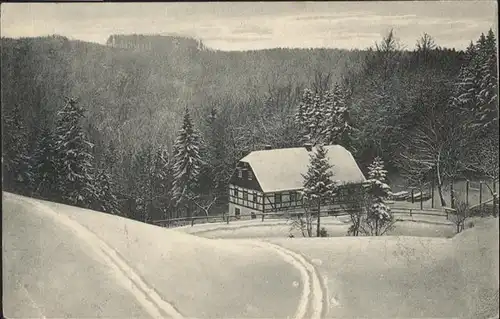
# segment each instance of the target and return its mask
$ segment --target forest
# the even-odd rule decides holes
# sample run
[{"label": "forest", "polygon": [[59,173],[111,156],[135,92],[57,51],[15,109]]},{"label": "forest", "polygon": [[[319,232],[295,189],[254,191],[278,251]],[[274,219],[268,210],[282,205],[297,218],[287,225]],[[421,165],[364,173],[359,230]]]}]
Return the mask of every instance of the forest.
[{"label": "forest", "polygon": [[[423,34],[412,49],[403,48],[392,30],[369,50],[309,49],[274,49],[239,52],[225,52],[206,48],[145,51],[119,48],[72,40],[59,36],[14,39],[2,38],[1,80],[2,84],[2,162],[3,190],[97,210],[143,221],[204,213],[210,206],[212,214],[227,209],[228,183],[237,161],[250,152],[270,145],[274,148],[297,147],[306,142],[324,144],[340,144],[350,150],[364,171],[376,156],[382,158],[390,175],[402,176],[411,186],[435,180],[439,190],[451,181],[467,178],[498,178],[498,89],[496,39],[494,32],[490,30],[471,40],[465,51],[440,47],[429,34]],[[447,205],[445,197],[441,196],[441,205]],[[151,41],[166,41],[161,36]]]}]

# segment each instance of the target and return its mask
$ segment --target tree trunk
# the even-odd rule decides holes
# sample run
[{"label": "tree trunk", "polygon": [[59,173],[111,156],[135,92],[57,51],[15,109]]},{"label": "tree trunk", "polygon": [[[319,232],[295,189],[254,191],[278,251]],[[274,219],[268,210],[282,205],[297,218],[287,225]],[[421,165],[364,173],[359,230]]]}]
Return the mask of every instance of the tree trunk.
[{"label": "tree trunk", "polygon": [[443,194],[442,183],[440,182],[438,182],[437,186],[438,190],[439,198],[440,196],[441,206],[446,206],[446,202]]},{"label": "tree trunk", "polygon": [[455,201],[454,184],[454,179],[452,179],[450,183],[450,198],[451,204],[450,202],[451,208],[455,208],[456,204],[455,206]]},{"label": "tree trunk", "polygon": [[307,229],[308,237],[312,237],[312,219],[311,212],[307,212],[306,215],[306,225]]},{"label": "tree trunk", "polygon": [[318,199],[318,210],[317,214],[318,212],[317,221],[317,237],[320,237],[320,215],[321,201],[322,200]]},{"label": "tree trunk", "polygon": [[446,206],[446,202],[443,195],[442,189],[443,183],[440,173],[439,164],[440,158],[440,154],[439,152],[436,166],[436,170],[437,184],[439,196],[440,196],[441,206]]}]

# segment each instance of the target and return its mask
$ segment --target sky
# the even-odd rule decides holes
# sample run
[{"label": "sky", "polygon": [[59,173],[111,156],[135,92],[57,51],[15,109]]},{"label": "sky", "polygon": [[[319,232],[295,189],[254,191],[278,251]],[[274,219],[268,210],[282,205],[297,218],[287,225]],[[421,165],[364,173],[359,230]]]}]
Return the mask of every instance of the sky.
[{"label": "sky", "polygon": [[491,27],[497,34],[497,2],[488,0],[456,0],[452,1],[310,2],[253,2],[121,3],[1,3],[1,33],[3,37],[26,37],[58,34],[74,39],[104,44],[110,34],[148,34],[181,35],[200,39],[210,48],[222,50],[252,50],[277,47],[308,48],[316,47],[362,49],[373,46],[392,28],[404,47],[413,49],[418,38],[424,33],[430,34],[439,46],[461,49],[465,48],[471,40],[475,41],[482,32],[486,33]]}]

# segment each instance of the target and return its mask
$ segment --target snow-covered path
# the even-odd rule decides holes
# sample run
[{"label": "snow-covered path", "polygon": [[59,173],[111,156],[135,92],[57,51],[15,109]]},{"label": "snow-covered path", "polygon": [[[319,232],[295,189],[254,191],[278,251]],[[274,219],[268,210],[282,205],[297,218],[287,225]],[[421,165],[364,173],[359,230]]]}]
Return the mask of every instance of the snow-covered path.
[{"label": "snow-covered path", "polygon": [[[295,261],[285,260],[278,249],[250,241],[231,242],[205,239],[105,214],[5,193],[3,193],[4,311],[9,318],[100,317],[143,318],[149,317],[174,318],[309,318],[322,309],[310,304],[318,298],[314,275],[297,266],[297,257],[284,257]],[[312,289],[312,293],[306,294],[308,289]]]},{"label": "snow-covered path", "polygon": [[305,318],[316,319],[322,318],[323,312],[323,301],[324,299],[323,288],[320,281],[319,276],[314,266],[307,261],[303,256],[292,251],[284,248],[281,246],[267,242],[256,242],[255,244],[261,247],[273,250],[283,257],[284,260],[288,262],[301,272],[304,284],[301,299],[299,303],[295,317],[297,319]]},{"label": "snow-covered path", "polygon": [[39,202],[22,198],[16,198],[20,201],[26,203],[34,208],[33,212],[44,215],[52,219],[53,221],[70,230],[82,241],[90,245],[93,253],[100,258],[113,270],[113,274],[116,278],[116,282],[129,292],[149,315],[154,318],[163,318],[168,317],[176,319],[183,317],[171,304],[161,298],[155,290],[146,283],[142,279],[113,248],[108,245],[89,229],[63,214],[57,212],[53,209]]},{"label": "snow-covered path", "polygon": [[113,272],[102,257],[95,253],[87,253],[96,249],[85,241],[76,240],[75,231],[53,221],[44,214],[33,213],[33,209],[30,205],[4,197],[2,215],[3,235],[3,312],[7,318],[40,318],[71,317],[75,318],[92,317],[145,317],[149,315],[134,296],[125,290],[113,276]]}]

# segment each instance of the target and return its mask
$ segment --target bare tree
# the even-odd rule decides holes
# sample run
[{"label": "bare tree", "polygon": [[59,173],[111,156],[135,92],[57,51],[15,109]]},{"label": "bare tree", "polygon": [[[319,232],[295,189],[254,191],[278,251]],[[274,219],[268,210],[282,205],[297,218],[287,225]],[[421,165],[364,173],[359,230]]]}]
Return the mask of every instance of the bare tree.
[{"label": "bare tree", "polygon": [[449,219],[455,224],[457,233],[458,233],[465,229],[465,223],[467,219],[469,216],[469,210],[468,205],[464,202],[460,200],[456,200],[456,206]]},{"label": "bare tree", "polygon": [[304,238],[305,237],[313,237],[313,227],[314,219],[313,215],[310,210],[306,207],[304,207],[304,214],[297,214],[292,217],[292,220],[291,227],[290,231],[294,230],[300,230]]},{"label": "bare tree", "polygon": [[326,73],[326,74],[322,72],[324,71],[319,70],[316,70],[315,73],[314,81],[312,85],[315,93],[320,95],[324,92],[327,91],[330,85],[331,81],[331,72]]},{"label": "bare tree", "polygon": [[217,202],[218,197],[214,196],[211,201],[206,200],[202,200],[199,196],[191,196],[184,194],[183,196],[188,200],[192,202],[196,207],[202,211],[203,211],[207,218],[207,223],[209,215],[211,207]]},{"label": "bare tree", "polygon": [[345,212],[349,214],[351,225],[348,230],[348,235],[355,236],[363,235],[367,233],[367,229],[365,227],[365,220],[369,210],[372,206],[373,202],[370,195],[363,189],[359,187],[353,187],[348,189],[347,194],[343,198],[342,202],[341,207]]},{"label": "bare tree", "polygon": [[458,117],[459,115],[452,111],[442,110],[432,107],[426,113],[406,141],[402,143],[401,152],[401,158],[397,160],[397,164],[404,174],[410,179],[417,181],[422,181],[426,175],[437,179],[437,186],[442,206],[446,206],[446,202],[444,198],[443,191],[445,181],[450,181],[452,186],[454,181],[464,173],[474,171],[475,168],[471,160],[469,152],[477,141],[474,137],[474,133],[464,127]]},{"label": "bare tree", "polygon": [[426,53],[435,49],[436,45],[433,38],[428,34],[424,33],[421,38],[417,41],[416,45],[417,51]]}]

